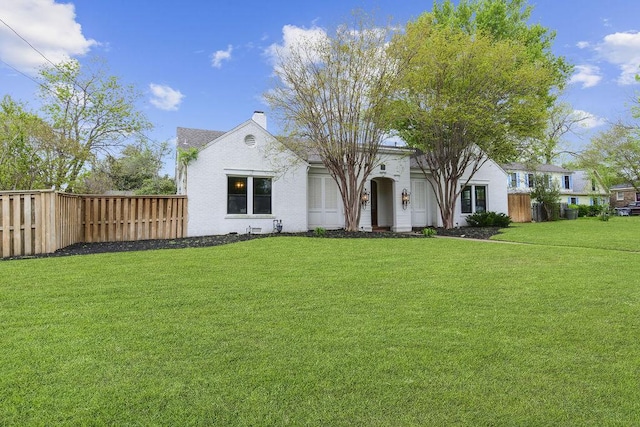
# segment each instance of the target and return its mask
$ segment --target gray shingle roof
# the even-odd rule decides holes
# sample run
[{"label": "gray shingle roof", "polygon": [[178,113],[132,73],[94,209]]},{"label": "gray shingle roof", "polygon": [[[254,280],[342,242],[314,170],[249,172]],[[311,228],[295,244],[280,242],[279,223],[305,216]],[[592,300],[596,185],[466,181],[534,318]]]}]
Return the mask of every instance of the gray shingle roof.
[{"label": "gray shingle roof", "polygon": [[218,138],[227,132],[220,131],[197,129],[178,127],[177,130],[177,147],[184,149],[193,148],[199,149],[208,143]]},{"label": "gray shingle roof", "polygon": [[506,172],[515,171],[537,172],[558,173],[570,173],[573,172],[569,170],[556,165],[544,164],[537,165],[532,168],[531,166],[526,164],[517,162],[510,163],[504,164],[503,163],[502,167]]}]

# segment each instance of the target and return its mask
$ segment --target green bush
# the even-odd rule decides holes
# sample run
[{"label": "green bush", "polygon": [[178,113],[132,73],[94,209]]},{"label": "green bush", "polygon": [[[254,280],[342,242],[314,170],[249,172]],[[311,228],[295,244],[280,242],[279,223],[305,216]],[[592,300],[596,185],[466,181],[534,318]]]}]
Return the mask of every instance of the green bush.
[{"label": "green bush", "polygon": [[326,229],[322,227],[316,227],[314,231],[315,235],[318,237],[324,237],[326,234]]},{"label": "green bush", "polygon": [[578,217],[595,217],[600,215],[603,211],[604,207],[600,205],[582,205],[569,204],[568,208],[578,209]]},{"label": "green bush", "polygon": [[437,231],[433,228],[425,228],[422,230],[422,234],[426,237],[430,237],[428,238],[434,237],[437,233]]},{"label": "green bush", "polygon": [[477,212],[467,217],[467,222],[469,226],[476,227],[508,227],[512,221],[510,217],[504,213],[490,212]]}]

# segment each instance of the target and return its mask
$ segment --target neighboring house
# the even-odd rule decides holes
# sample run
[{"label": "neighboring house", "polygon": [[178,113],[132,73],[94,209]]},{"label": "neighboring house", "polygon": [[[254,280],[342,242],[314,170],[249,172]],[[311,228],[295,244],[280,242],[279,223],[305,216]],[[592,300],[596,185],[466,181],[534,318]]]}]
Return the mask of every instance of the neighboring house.
[{"label": "neighboring house", "polygon": [[547,176],[550,182],[555,182],[560,190],[560,203],[587,205],[600,205],[607,204],[609,199],[609,193],[606,188],[602,185],[598,179],[590,177],[586,171],[580,170],[571,170],[554,165],[544,164],[531,167],[523,163],[511,163],[502,165],[508,176],[508,191],[510,194],[515,193],[530,193],[534,187],[534,175],[540,175]]},{"label": "neighboring house", "polygon": [[[181,128],[177,128],[177,146],[184,149],[194,147],[199,149],[198,158],[185,167],[177,165],[178,193],[188,195],[188,236],[235,233],[271,233],[280,222],[285,232],[300,232],[322,227],[326,229],[344,228],[343,208],[337,185],[318,156],[297,154],[289,149],[267,130],[266,115],[256,111],[251,119],[226,132]],[[361,230],[366,231],[382,228],[398,232],[406,232],[416,228],[442,225],[433,190],[412,157],[413,151],[406,148],[384,146],[380,151],[380,164],[367,180],[360,223]],[[489,160],[474,176],[458,201],[455,223],[461,226],[466,225],[466,216],[483,210],[507,213],[507,201],[506,174],[500,166]]]},{"label": "neighboring house", "polygon": [[619,184],[611,187],[610,205],[615,208],[624,207],[636,203],[640,203],[640,193],[630,184]]}]

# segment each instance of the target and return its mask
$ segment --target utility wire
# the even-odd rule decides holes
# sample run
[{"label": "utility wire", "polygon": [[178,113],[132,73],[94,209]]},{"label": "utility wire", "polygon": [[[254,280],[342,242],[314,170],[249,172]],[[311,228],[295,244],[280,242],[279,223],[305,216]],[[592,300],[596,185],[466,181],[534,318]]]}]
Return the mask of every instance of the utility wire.
[{"label": "utility wire", "polygon": [[[0,17],[0,22],[8,28],[17,36],[55,68],[62,73],[66,73],[57,64],[52,61],[12,27]],[[49,92],[56,97],[59,96],[46,85],[14,67],[0,58],[0,62],[32,81]],[[77,89],[84,93],[91,100],[93,94],[86,91],[74,78],[72,82]],[[143,139],[151,142],[154,144],[159,144],[159,142],[150,138],[139,131],[135,131],[134,133]]]}]

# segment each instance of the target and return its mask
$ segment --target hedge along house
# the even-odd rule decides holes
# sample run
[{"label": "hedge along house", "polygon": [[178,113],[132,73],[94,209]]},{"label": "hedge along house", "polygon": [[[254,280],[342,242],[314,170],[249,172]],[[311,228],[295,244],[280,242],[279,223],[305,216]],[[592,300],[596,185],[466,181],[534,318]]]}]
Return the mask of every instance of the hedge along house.
[{"label": "hedge along house", "polygon": [[[280,224],[284,232],[300,232],[322,227],[326,229],[339,229],[344,227],[344,212],[337,185],[317,155],[296,153],[267,131],[267,119],[263,112],[255,112],[252,118],[227,132],[182,128],[177,128],[177,146],[182,149],[198,148],[198,157],[187,165],[177,164],[178,194],[187,194],[189,206],[188,236],[228,234],[232,233],[270,233],[278,230]],[[379,164],[368,178],[362,195],[360,229],[364,231],[383,229],[399,232],[406,232],[428,226],[441,226],[442,222],[433,190],[417,163],[412,149],[390,146],[380,148]],[[492,160],[488,160],[463,190],[457,205],[455,223],[464,227],[467,215],[481,211],[493,211],[507,213],[507,199],[506,172]]]}]

